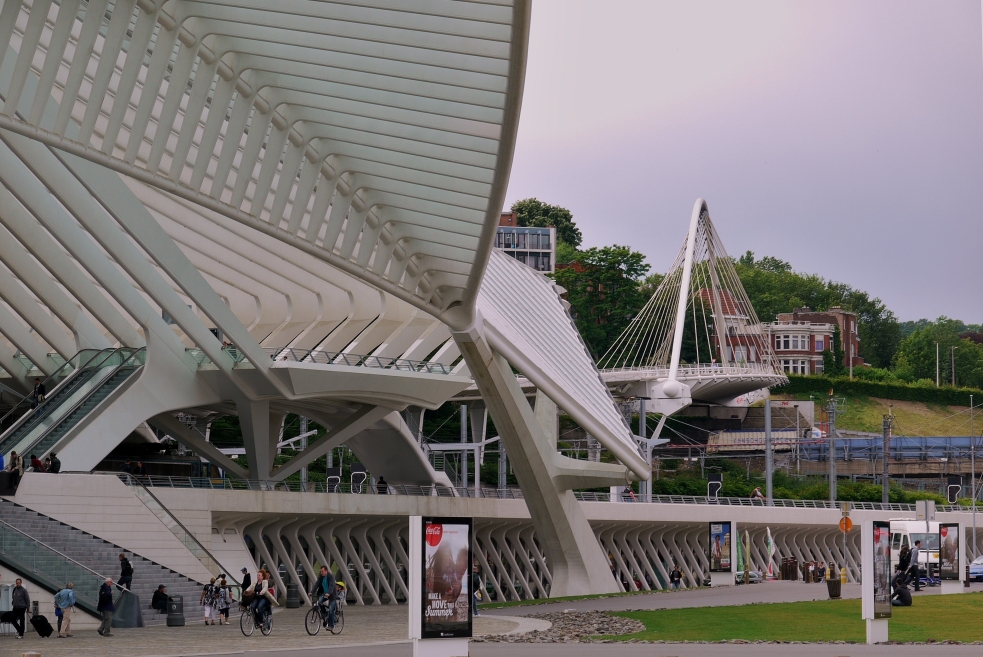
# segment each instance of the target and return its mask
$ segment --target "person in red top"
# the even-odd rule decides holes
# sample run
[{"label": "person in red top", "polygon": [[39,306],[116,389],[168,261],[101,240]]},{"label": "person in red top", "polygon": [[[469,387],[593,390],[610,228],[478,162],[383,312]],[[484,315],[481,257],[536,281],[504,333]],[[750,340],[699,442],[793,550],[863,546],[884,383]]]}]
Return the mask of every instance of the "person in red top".
[{"label": "person in red top", "polygon": [[33,472],[45,472],[44,465],[36,455],[32,454],[30,458],[31,467]]}]

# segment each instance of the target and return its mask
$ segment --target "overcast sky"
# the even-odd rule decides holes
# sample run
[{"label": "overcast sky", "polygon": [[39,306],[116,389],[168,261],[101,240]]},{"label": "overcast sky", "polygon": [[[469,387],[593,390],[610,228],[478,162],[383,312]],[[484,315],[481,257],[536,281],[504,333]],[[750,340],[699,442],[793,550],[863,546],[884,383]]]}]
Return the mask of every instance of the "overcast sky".
[{"label": "overcast sky", "polygon": [[665,272],[682,242],[695,199],[702,196],[731,256],[749,250],[789,261],[795,269],[850,284],[881,298],[902,320],[943,315],[983,323],[983,50],[980,0],[933,2],[801,2],[695,2],[534,0],[523,108],[507,203],[531,196],[569,208],[585,236],[584,246],[626,244],[646,254],[653,271]]}]

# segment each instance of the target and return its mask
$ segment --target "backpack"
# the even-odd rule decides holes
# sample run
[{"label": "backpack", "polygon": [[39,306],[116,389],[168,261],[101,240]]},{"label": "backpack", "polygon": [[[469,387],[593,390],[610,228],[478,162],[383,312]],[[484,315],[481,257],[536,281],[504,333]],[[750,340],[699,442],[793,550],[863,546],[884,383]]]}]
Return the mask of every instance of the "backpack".
[{"label": "backpack", "polygon": [[228,587],[218,587],[218,607],[221,609],[228,609],[231,605]]}]

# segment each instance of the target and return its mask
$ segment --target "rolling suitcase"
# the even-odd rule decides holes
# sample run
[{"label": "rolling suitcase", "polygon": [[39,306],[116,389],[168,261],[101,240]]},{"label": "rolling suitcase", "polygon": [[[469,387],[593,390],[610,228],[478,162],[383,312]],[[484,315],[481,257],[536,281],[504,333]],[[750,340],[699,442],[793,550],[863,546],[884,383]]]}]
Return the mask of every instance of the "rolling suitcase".
[{"label": "rolling suitcase", "polygon": [[30,620],[31,624],[42,638],[46,638],[52,635],[53,629],[46,617],[42,615],[32,616]]}]

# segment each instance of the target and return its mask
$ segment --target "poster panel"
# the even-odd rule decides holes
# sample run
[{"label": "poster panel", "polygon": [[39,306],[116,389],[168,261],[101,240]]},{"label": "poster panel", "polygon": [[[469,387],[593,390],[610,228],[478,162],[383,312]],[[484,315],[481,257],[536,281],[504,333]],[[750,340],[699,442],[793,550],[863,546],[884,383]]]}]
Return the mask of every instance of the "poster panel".
[{"label": "poster panel", "polygon": [[471,596],[472,545],[473,523],[472,518],[450,518],[424,517],[422,537],[423,543],[423,576],[421,617],[422,629],[421,638],[468,638],[472,637]]},{"label": "poster panel", "polygon": [[959,523],[946,523],[940,525],[939,531],[940,543],[939,559],[940,565],[940,579],[947,580],[961,580],[959,569]]},{"label": "poster panel", "polygon": [[732,537],[731,522],[714,522],[709,525],[709,553],[710,572],[732,572],[731,553],[731,543]]},{"label": "poster panel", "polygon": [[873,521],[874,570],[874,619],[890,618],[892,614],[891,595],[891,558],[890,523],[883,521]]}]

